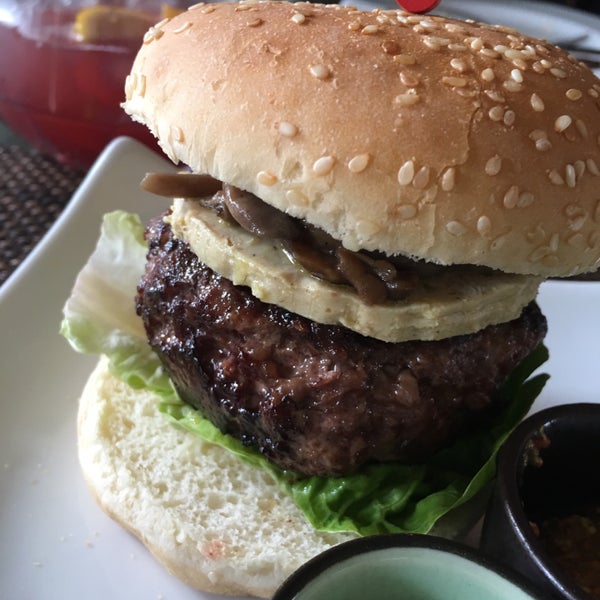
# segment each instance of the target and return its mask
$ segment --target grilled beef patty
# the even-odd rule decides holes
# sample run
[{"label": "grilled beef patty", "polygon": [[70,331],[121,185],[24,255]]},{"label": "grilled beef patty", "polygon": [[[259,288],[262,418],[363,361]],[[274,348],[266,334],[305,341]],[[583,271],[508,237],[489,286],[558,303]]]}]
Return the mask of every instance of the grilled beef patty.
[{"label": "grilled beef patty", "polygon": [[309,475],[333,476],[350,473],[369,460],[421,461],[451,441],[473,422],[485,417],[499,401],[493,394],[511,370],[541,342],[547,332],[546,320],[534,303],[525,308],[519,320],[489,327],[477,333],[432,342],[414,341],[393,344],[362,336],[343,327],[320,324],[254,298],[246,287],[235,286],[201,263],[185,242],[173,238],[169,225],[157,218],[147,227],[149,250],[146,271],[140,282],[136,302],[151,344],[169,373],[182,399],[195,407],[222,430],[259,449],[274,464]]}]

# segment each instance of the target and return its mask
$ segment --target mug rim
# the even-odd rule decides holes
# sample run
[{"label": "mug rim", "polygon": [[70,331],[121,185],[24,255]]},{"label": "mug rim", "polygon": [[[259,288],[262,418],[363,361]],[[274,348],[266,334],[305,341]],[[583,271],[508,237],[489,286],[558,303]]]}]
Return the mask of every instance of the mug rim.
[{"label": "mug rim", "polygon": [[292,600],[314,580],[330,568],[360,555],[366,555],[374,552],[396,548],[409,550],[418,549],[437,551],[474,563],[500,577],[526,594],[533,600],[542,600],[543,597],[531,582],[511,568],[497,563],[485,556],[476,549],[459,542],[433,535],[423,534],[399,533],[397,534],[377,534],[347,541],[330,548],[317,555],[305,563],[289,576],[277,590],[272,600]]}]

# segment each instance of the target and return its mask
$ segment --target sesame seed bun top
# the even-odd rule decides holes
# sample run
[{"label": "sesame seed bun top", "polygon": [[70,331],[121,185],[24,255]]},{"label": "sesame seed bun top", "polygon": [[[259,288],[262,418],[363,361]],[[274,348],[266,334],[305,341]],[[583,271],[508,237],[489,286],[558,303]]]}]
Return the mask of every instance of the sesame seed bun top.
[{"label": "sesame seed bun top", "polygon": [[590,70],[559,49],[509,29],[394,11],[361,12],[350,7],[280,2],[203,3],[149,30],[126,83],[125,111],[151,129],[170,158],[260,196],[267,203],[321,227],[352,250],[363,249],[406,255],[444,264],[463,263],[483,265],[510,272],[549,276],[582,273],[600,265],[600,82]]}]

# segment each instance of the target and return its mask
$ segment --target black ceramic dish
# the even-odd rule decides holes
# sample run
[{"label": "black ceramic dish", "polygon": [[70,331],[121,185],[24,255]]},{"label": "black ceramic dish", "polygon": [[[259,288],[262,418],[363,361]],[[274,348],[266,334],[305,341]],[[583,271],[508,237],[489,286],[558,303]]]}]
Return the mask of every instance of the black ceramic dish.
[{"label": "black ceramic dish", "polygon": [[[514,568],[531,580],[550,598],[562,600],[592,600],[592,596],[586,592],[553,560],[532,526],[552,517],[563,517],[591,505],[600,506],[600,404],[573,404],[558,406],[541,411],[527,418],[510,436],[499,453],[497,476],[493,494],[482,528],[481,549],[485,554]],[[550,444],[545,448],[539,448],[542,433],[548,438]]]}]

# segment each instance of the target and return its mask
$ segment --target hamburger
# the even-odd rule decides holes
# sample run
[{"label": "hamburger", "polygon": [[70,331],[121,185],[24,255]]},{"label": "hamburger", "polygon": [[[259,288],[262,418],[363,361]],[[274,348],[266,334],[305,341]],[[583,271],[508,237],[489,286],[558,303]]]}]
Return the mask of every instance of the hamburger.
[{"label": "hamburger", "polygon": [[478,514],[494,469],[494,456],[503,439],[528,411],[545,377],[527,378],[545,359],[546,320],[535,303],[538,287],[548,277],[576,275],[599,267],[600,84],[592,72],[560,49],[505,28],[395,11],[284,2],[197,4],[149,29],[125,85],[124,111],[148,127],[180,173],[150,173],[142,186],[167,198],[164,214],[144,225],[130,213],[107,214],[97,249],[81,273],[66,305],[62,331],[77,350],[103,355],[81,396],[78,423],[79,454],[84,476],[103,509],[139,537],[168,569],[190,585],[213,592],[269,596],[288,573],[323,549],[355,536],[400,531],[457,535]]}]

